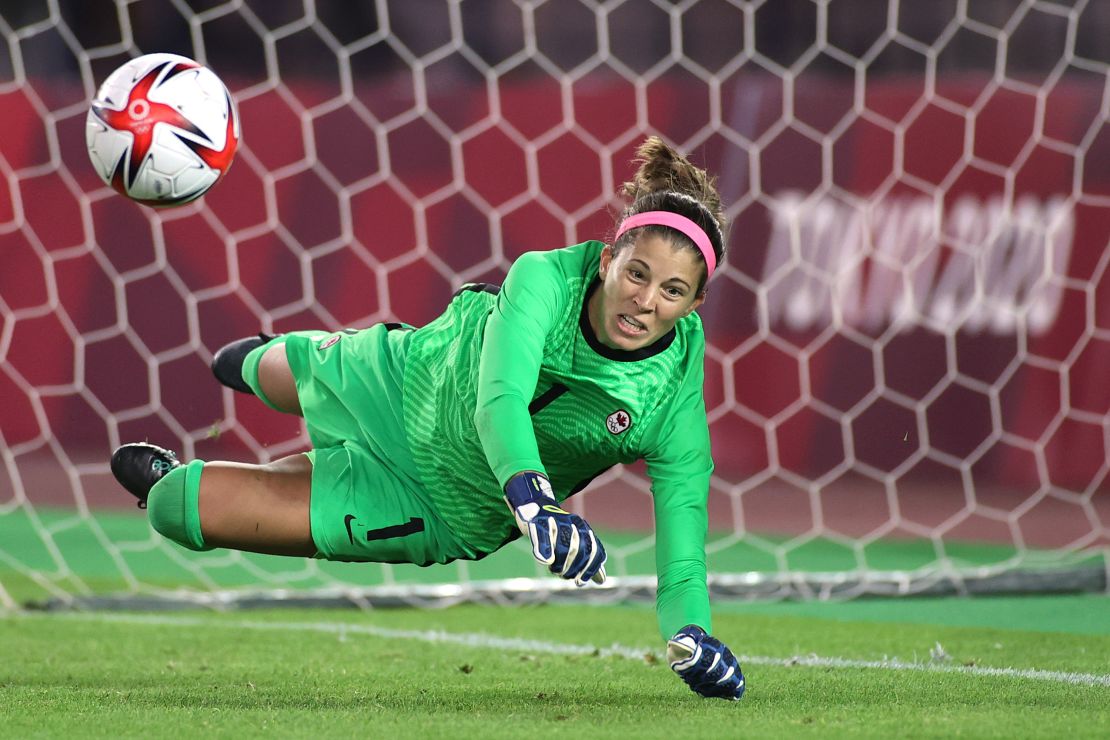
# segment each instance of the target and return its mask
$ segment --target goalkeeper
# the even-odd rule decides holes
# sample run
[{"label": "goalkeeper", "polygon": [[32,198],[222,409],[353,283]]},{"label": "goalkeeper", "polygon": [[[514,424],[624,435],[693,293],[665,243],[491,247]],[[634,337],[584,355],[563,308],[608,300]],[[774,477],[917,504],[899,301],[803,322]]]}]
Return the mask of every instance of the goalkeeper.
[{"label": "goalkeeper", "polygon": [[657,616],[672,668],[700,695],[739,699],[745,687],[733,653],[708,634],[711,629],[704,549],[709,481],[713,466],[702,391],[704,339],[696,309],[705,299],[706,283],[725,251],[720,201],[710,177],[659,139],[652,136],[637,151],[638,171],[621,189],[631,204],[621,216],[611,246],[595,241],[519,257],[501,288],[471,284],[458,291],[443,314],[424,327],[382,323],[362,331],[311,331],[241,339],[218,351],[212,369],[222,384],[256,395],[275,410],[304,416],[313,449],[263,465],[199,461],[180,464],[172,452],[144,443],[124,445],[112,457],[112,473],[139,500],[156,531],[192,550],[220,548],[346,561],[429,564],[485,557],[521,534],[529,538],[535,558],[577,585],[605,580],[603,543],[587,523],[558,505],[613,465],[645,459],[652,486],[656,526]]}]

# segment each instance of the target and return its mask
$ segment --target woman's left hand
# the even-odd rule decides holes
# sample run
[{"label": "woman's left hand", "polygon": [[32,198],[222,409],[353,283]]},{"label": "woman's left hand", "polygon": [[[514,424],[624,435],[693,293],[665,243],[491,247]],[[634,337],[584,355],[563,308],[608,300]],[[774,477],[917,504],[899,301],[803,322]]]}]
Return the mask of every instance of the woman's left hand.
[{"label": "woman's left hand", "polygon": [[687,684],[694,692],[705,697],[739,700],[745,691],[745,681],[738,661],[729,649],[696,625],[688,625],[673,636],[668,643],[667,656],[669,665]]}]

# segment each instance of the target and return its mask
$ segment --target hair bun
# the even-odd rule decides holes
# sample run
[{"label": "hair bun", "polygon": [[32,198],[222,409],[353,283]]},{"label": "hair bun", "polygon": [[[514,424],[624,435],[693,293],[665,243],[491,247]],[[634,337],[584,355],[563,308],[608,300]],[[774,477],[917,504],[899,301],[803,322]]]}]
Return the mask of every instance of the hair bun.
[{"label": "hair bun", "polygon": [[620,192],[632,203],[654,193],[669,191],[693,198],[708,210],[723,232],[724,222],[719,195],[716,189],[716,178],[712,177],[704,170],[692,164],[688,159],[657,136],[650,136],[637,148],[633,163],[637,165],[637,170],[632,179],[622,185]]}]

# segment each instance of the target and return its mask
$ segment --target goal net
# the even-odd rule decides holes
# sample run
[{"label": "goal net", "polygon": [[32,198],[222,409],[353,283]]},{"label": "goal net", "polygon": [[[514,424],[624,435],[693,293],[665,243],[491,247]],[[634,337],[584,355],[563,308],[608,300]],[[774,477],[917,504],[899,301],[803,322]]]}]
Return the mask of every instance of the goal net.
[{"label": "goal net", "polygon": [[[631,153],[647,134],[658,133],[717,175],[731,225],[730,252],[701,311],[708,341],[705,391],[715,458],[707,549],[712,589],[717,595],[791,597],[1105,588],[1110,544],[1110,34],[1110,4],[1090,0],[905,1],[893,0],[476,0],[343,2],[319,0],[15,0],[0,7],[0,551],[0,608],[41,603],[152,606],[174,599],[221,604],[334,598],[359,603],[445,603],[466,598],[511,602],[562,593],[518,542],[484,561],[426,568],[184,551],[155,534],[108,472],[108,455],[121,442],[149,439],[191,459],[266,461],[306,448],[302,424],[215,384],[206,366],[223,343],[258,332],[428,322],[464,281],[500,282],[514,257],[611,234],[616,187],[631,173]],[[223,77],[239,106],[244,138],[231,173],[201,202],[166,211],[137,206],[100,184],[84,149],[87,102],[106,75],[133,55],[171,51],[201,60]],[[654,594],[651,492],[642,466],[614,468],[571,501],[608,543],[610,586],[589,591],[606,600]]]}]

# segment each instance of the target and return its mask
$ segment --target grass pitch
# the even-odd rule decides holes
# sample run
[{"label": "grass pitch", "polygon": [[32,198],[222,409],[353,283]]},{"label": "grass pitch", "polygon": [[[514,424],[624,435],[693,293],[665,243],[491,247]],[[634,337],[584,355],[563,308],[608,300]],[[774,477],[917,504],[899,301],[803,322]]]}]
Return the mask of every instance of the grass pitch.
[{"label": "grass pitch", "polygon": [[1104,737],[1110,725],[1110,598],[1084,597],[863,601],[840,604],[732,604],[718,608],[714,632],[747,658],[748,694],[737,704],[693,696],[660,660],[662,647],[650,608],[635,606],[458,607],[440,611],[392,610],[364,612],[336,610],[156,614],[10,615],[0,621],[0,736],[222,737],[441,736],[453,737],[568,736],[585,737],[850,736]]}]

